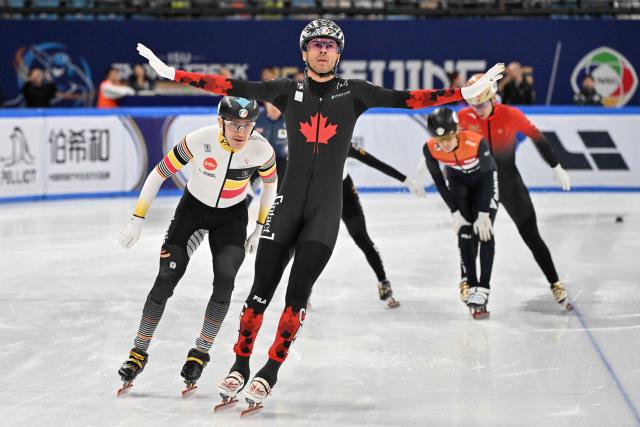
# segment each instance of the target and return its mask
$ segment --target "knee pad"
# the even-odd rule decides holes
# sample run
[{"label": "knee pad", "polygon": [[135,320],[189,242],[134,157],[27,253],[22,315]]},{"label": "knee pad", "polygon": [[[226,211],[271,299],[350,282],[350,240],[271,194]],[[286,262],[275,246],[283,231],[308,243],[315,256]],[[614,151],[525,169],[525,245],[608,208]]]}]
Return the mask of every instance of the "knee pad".
[{"label": "knee pad", "polygon": [[149,295],[150,299],[159,304],[164,304],[173,294],[173,290],[185,272],[188,261],[188,258],[185,250],[178,246],[166,244],[162,247],[160,263],[160,269],[152,289]]},{"label": "knee pad", "polygon": [[215,301],[230,301],[234,286],[235,279],[238,271],[244,259],[245,255],[244,249],[237,246],[227,246],[215,254],[213,261],[213,269],[214,275],[212,296]]}]

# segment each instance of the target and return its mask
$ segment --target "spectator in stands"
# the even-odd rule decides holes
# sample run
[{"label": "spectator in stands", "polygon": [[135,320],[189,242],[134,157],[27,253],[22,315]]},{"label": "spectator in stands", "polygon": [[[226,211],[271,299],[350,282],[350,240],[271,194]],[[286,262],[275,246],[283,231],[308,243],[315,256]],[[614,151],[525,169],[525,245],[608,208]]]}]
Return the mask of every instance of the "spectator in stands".
[{"label": "spectator in stands", "polygon": [[506,70],[505,82],[501,82],[502,90],[501,89],[502,103],[513,105],[529,105],[535,103],[535,93],[533,87],[533,79],[530,73],[525,74],[520,63],[516,62],[512,62],[508,66]]},{"label": "spectator in stands", "polygon": [[115,108],[119,106],[119,99],[125,96],[134,95],[135,91],[130,87],[121,83],[120,79],[120,75],[117,69],[110,67],[105,74],[105,79],[101,82],[98,95],[97,108]]},{"label": "spectator in stands", "polygon": [[57,87],[54,83],[45,80],[45,76],[42,68],[35,66],[29,72],[28,78],[22,88],[22,93],[26,103],[26,108],[43,108],[50,107],[51,101],[55,98],[58,93]]},{"label": "spectator in stands", "polygon": [[603,99],[601,95],[596,92],[594,78],[590,75],[586,75],[583,79],[580,92],[576,93],[574,96],[574,103],[578,105],[603,106]]},{"label": "spectator in stands", "polygon": [[129,79],[129,86],[137,93],[141,91],[149,91],[154,89],[155,82],[149,79],[144,68],[142,64],[136,64],[134,67],[133,72]]}]

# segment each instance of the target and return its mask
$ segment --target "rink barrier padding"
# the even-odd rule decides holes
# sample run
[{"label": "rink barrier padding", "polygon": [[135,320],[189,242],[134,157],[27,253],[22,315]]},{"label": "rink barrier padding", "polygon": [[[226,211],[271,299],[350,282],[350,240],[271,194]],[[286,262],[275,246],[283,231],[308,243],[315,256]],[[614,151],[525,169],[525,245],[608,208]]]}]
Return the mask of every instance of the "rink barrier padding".
[{"label": "rink barrier padding", "polygon": [[[6,202],[130,196],[137,194],[148,173],[183,136],[194,129],[216,122],[215,108],[124,108],[116,110],[66,109],[0,110],[0,202]],[[572,191],[607,192],[640,192],[640,162],[636,140],[640,132],[640,107],[609,109],[594,107],[535,107],[521,108],[550,140],[561,162],[572,178]],[[410,176],[415,176],[418,163],[422,158],[421,147],[429,137],[426,128],[426,117],[430,110],[373,109],[361,117],[353,133],[353,142]],[[531,141],[523,137],[519,144],[516,159],[525,182],[532,191],[559,191],[550,168],[542,159]],[[361,192],[393,192],[406,191],[399,183],[356,161],[347,159],[348,171]],[[189,177],[190,167],[186,167],[163,184],[162,194],[177,194]],[[432,190],[432,182],[424,182]]]}]

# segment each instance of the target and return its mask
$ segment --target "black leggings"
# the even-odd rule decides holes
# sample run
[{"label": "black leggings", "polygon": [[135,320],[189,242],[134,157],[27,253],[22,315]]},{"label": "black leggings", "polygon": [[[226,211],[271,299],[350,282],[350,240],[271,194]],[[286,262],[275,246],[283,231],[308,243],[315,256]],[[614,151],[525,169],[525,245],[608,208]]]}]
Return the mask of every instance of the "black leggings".
[{"label": "black leggings", "polygon": [[[461,214],[470,225],[462,226],[458,232],[458,245],[460,252],[462,277],[467,279],[470,286],[490,288],[490,283],[495,252],[495,241],[493,236],[487,242],[482,242],[474,232],[472,225],[477,218],[482,195],[480,186],[473,187],[466,185],[463,180],[454,176],[449,177],[449,185]],[[489,214],[492,223],[494,222],[497,212],[497,194],[493,194]],[[476,265],[476,260],[479,252],[480,262],[480,276],[478,277]]]},{"label": "black leggings", "polygon": [[343,200],[342,219],[349,233],[357,245],[363,252],[369,264],[374,271],[378,281],[382,281],[386,279],[386,275],[379,251],[369,236],[367,231],[364,213],[356,189],[350,176],[348,174],[343,183]]},{"label": "black leggings", "polygon": [[[313,241],[299,243],[295,251],[295,256],[290,275],[285,298],[285,306],[290,307],[295,313],[306,307],[307,302],[314,284],[330,258],[332,250],[324,244]],[[246,302],[247,307],[259,314],[264,313],[271,300],[286,267],[292,255],[292,251],[276,241],[261,239],[256,257],[254,282]]]},{"label": "black leggings", "polygon": [[548,282],[552,284],[558,281],[558,275],[549,250],[539,233],[535,210],[528,191],[519,175],[508,181],[508,184],[503,184],[503,180],[500,180],[500,202],[514,222],[522,238],[532,253],[537,263],[543,272]]},{"label": "black leggings", "polygon": [[164,304],[172,295],[177,284],[184,274],[192,254],[203,240],[207,232],[210,248],[212,253],[214,278],[213,283],[213,296],[216,301],[225,302],[230,301],[237,273],[244,259],[244,243],[246,239],[247,211],[245,204],[241,203],[228,208],[213,208],[203,204],[185,190],[167,232],[160,254],[160,270],[148,297],[157,304]]}]

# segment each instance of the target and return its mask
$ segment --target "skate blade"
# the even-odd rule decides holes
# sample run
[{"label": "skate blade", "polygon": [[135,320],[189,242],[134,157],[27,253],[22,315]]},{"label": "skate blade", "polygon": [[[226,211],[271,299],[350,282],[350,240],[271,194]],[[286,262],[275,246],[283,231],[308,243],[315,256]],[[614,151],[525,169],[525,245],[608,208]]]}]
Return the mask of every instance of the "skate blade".
[{"label": "skate blade", "polygon": [[223,400],[223,402],[214,406],[214,413],[217,413],[222,411],[226,409],[232,408],[236,406],[237,403],[238,405],[239,400],[235,398],[228,398],[228,400]]},{"label": "skate blade", "polygon": [[243,410],[240,415],[243,418],[250,416],[259,412],[263,407],[264,406],[260,403],[256,404],[249,403],[247,409]]},{"label": "skate blade", "polygon": [[560,303],[561,307],[567,312],[569,312],[573,311],[574,307],[573,306],[570,302],[566,301]]},{"label": "skate blade", "polygon": [[116,398],[125,396],[130,390],[133,386],[133,385],[132,381],[125,381],[122,387],[117,390],[116,394]]},{"label": "skate blade", "polygon": [[181,392],[182,398],[187,398],[193,395],[197,389],[199,387],[198,386],[194,384],[190,384]]},{"label": "skate blade", "polygon": [[400,302],[395,299],[396,298],[391,297],[386,300],[387,304],[388,307],[394,309],[392,308],[396,308],[400,306]]},{"label": "skate blade", "polygon": [[490,317],[490,312],[486,311],[482,312],[476,312],[472,313],[472,317],[476,320],[480,320],[487,319]]}]

